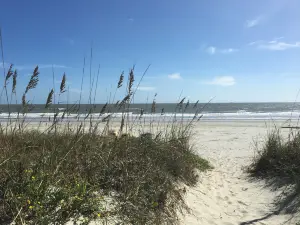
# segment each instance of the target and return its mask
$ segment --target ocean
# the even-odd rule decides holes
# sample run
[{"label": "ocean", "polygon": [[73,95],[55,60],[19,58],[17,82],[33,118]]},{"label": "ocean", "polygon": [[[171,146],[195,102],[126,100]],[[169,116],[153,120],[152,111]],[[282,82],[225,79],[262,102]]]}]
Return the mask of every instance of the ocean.
[{"label": "ocean", "polygon": [[[226,121],[231,120],[279,120],[298,119],[300,115],[300,103],[212,103],[206,104],[202,103],[197,105],[195,108],[192,103],[185,109],[184,113],[178,112],[177,104],[167,103],[157,103],[155,113],[151,115],[151,104],[132,104],[128,110],[128,113],[133,117],[137,117],[143,109],[143,118],[149,118],[174,117],[177,107],[177,115],[184,119],[192,119],[194,116],[198,108],[199,115],[203,115],[201,119],[204,120],[222,120]],[[91,107],[93,107],[92,115],[95,119],[103,118],[109,114],[105,114],[99,117],[99,113],[104,105],[105,104],[97,104],[93,106],[85,104],[80,107],[79,113],[72,111],[72,105],[58,104],[60,105],[51,105],[51,109],[45,109],[45,105],[36,104],[26,116],[27,118],[40,120],[42,118],[48,118],[54,115],[54,110],[58,110],[62,113],[66,108],[71,109],[69,114],[64,116],[70,120],[77,118],[85,118],[89,112]],[[10,105],[9,111],[7,105],[0,105],[0,120],[6,120],[9,118],[16,118],[21,108],[21,105]],[[117,112],[116,107],[112,106],[111,112],[114,112],[111,117],[121,117],[121,113]],[[186,104],[182,106],[185,108]]]}]

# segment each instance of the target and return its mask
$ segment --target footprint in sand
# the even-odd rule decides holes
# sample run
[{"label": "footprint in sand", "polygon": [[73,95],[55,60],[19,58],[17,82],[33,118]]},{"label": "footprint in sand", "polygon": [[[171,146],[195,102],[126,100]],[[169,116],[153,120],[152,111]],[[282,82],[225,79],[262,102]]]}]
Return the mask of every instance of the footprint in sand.
[{"label": "footprint in sand", "polygon": [[230,191],[231,195],[231,196],[235,197],[237,195],[232,191]]},{"label": "footprint in sand", "polygon": [[247,206],[249,205],[241,201],[236,201],[240,204],[246,206]]},{"label": "footprint in sand", "polygon": [[248,214],[248,211],[244,210],[241,210],[241,213],[246,214]]}]

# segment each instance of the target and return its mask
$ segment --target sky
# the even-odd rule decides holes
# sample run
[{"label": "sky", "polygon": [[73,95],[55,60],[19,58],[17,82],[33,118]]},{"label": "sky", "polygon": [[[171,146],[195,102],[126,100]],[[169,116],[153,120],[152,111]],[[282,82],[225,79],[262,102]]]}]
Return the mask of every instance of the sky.
[{"label": "sky", "polygon": [[[0,11],[0,24],[2,35],[4,59],[0,66],[0,72],[7,71],[8,66],[13,63],[18,72],[17,92],[16,99],[19,102],[35,66],[39,64],[39,83],[36,89],[29,91],[28,96],[33,103],[44,103],[53,84],[57,93],[62,75],[66,74],[68,91],[60,96],[56,94],[56,101],[65,101],[74,102],[79,99],[82,76],[84,77],[82,101],[87,103],[90,93],[90,76],[96,80],[99,65],[99,77],[95,99],[95,103],[103,103],[113,97],[120,74],[124,71],[127,78],[130,69],[135,65],[135,87],[137,91],[134,99],[136,103],[151,101],[157,92],[156,102],[176,102],[180,96],[186,97],[192,102],[206,102],[213,98],[213,102],[276,102],[295,101],[300,87],[300,0],[253,0],[249,1],[237,0],[213,0],[209,1],[199,0],[168,0],[164,1],[158,0],[88,0],[84,1],[74,0],[56,0],[48,1],[32,0],[28,1],[12,0],[2,0]],[[125,88],[117,90],[115,99],[120,99],[124,96]],[[139,80],[150,64],[150,66],[138,87]],[[2,92],[2,104],[5,97]],[[12,81],[7,86],[10,90]],[[3,75],[0,81],[3,85]]]}]

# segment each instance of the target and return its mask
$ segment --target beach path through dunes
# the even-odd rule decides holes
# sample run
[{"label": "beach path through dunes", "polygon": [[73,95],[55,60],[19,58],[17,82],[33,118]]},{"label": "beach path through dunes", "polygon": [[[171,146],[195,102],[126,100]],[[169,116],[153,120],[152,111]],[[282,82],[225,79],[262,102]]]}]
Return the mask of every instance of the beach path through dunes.
[{"label": "beach path through dunes", "polygon": [[195,128],[192,142],[196,151],[203,157],[209,160],[214,167],[214,169],[205,173],[200,174],[200,180],[196,186],[191,188],[187,188],[186,201],[191,210],[189,214],[184,213],[184,216],[180,216],[181,224],[187,224],[194,225],[198,224],[205,225],[231,225],[262,224],[267,225],[296,224],[296,221],[300,221],[299,216],[293,216],[282,213],[275,213],[274,201],[280,192],[279,190],[275,191],[267,187],[263,181],[251,181],[243,169],[250,164],[255,152],[254,144],[256,140],[260,146],[265,139],[268,130],[267,125],[263,122],[203,122],[198,124]]}]

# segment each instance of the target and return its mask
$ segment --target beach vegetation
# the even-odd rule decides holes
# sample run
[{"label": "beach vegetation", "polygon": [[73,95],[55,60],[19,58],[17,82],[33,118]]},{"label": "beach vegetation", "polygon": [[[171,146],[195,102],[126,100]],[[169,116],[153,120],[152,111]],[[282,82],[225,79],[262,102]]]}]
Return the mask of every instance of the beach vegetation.
[{"label": "beach vegetation", "polygon": [[278,212],[284,211],[289,212],[295,212],[299,209],[300,203],[300,137],[300,133],[297,128],[296,130],[291,128],[287,135],[282,135],[282,128],[277,128],[268,133],[268,134],[262,148],[258,149],[257,154],[248,170],[253,177],[263,178],[267,181],[267,185],[271,187],[275,190],[282,188],[282,193],[276,200],[276,204]]},{"label": "beach vegetation", "polygon": [[[28,97],[28,93],[33,92],[38,85],[40,72],[38,66],[36,66],[22,94],[19,112],[9,112],[8,119],[0,121],[0,224],[63,224],[71,221],[77,224],[88,224],[92,221],[97,221],[104,224],[177,224],[177,213],[189,210],[184,201],[185,187],[195,185],[198,180],[199,173],[211,168],[210,164],[196,153],[190,142],[193,126],[201,117],[201,110],[197,110],[193,119],[187,121],[176,115],[184,112],[190,105],[184,98],[180,99],[174,112],[174,118],[165,122],[162,115],[160,119],[154,117],[156,105],[156,95],[151,105],[151,115],[147,121],[143,116],[145,112],[142,108],[141,113],[133,116],[128,113],[139,84],[135,85],[135,72],[134,67],[129,70],[127,84],[125,84],[125,73],[122,73],[116,86],[116,90],[122,87],[126,88],[126,93],[122,99],[112,99],[104,105],[100,111],[95,111],[95,98],[97,93],[99,70],[97,75],[90,78],[91,86],[89,101],[91,107],[83,116],[80,110],[81,104],[81,97],[77,103],[68,103],[68,107],[62,111],[57,110],[54,104],[56,99],[68,92],[66,87],[67,75],[63,73],[59,88],[52,87],[45,99],[45,115],[37,121],[31,121],[29,115],[34,106]],[[7,100],[8,110],[11,103],[9,93],[14,96],[16,91],[18,71],[11,65],[6,72],[2,93]],[[12,88],[8,87],[9,82],[13,83]],[[115,113],[122,116],[116,118]]]}]

